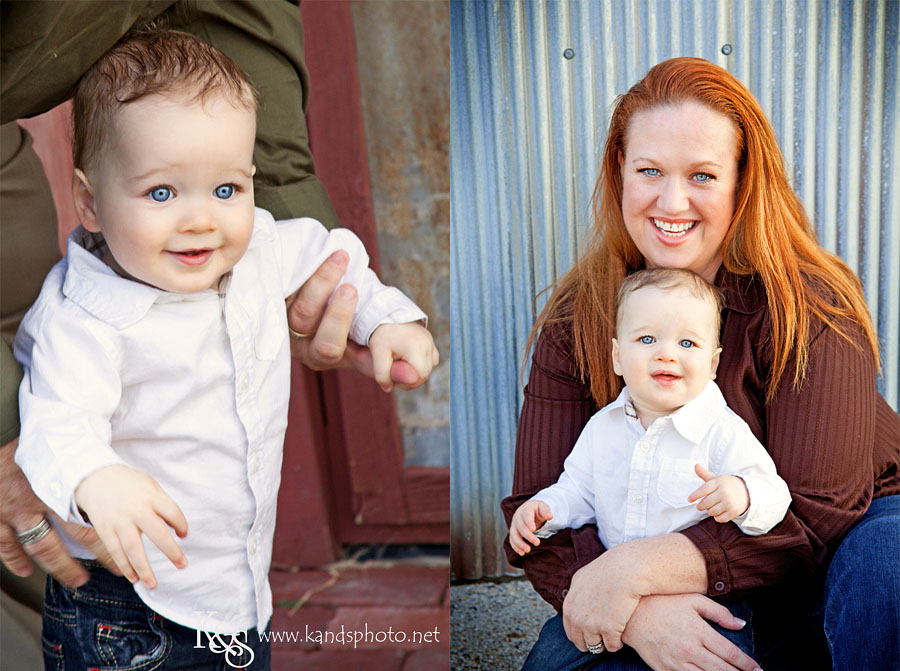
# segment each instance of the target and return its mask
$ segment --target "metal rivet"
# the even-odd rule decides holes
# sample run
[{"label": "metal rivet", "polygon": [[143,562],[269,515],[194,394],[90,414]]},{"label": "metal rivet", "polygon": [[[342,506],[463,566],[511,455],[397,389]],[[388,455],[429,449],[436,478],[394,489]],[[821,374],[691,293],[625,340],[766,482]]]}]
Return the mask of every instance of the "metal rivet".
[{"label": "metal rivet", "polygon": [[733,50],[733,48],[731,44],[727,43],[722,46],[721,51],[726,56],[731,54]]},{"label": "metal rivet", "polygon": [[565,49],[563,54],[564,58],[570,60],[574,58],[575,54],[574,50],[570,48],[566,48],[568,49]]}]

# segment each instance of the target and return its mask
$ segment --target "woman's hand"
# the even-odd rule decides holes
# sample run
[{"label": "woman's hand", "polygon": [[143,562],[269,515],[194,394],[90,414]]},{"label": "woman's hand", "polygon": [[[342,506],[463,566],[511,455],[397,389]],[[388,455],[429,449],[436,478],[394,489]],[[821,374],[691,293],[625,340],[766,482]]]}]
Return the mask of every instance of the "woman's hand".
[{"label": "woman's hand", "polygon": [[727,608],[700,594],[646,595],[634,611],[622,635],[623,642],[633,648],[654,671],[681,671],[686,669],[708,671],[760,671],[759,665],[730,641],[713,629],[708,619],[727,629],[738,630],[744,626],[743,621],[732,616]]},{"label": "woman's hand", "polygon": [[613,547],[575,573],[563,606],[564,625],[567,635],[580,650],[585,651],[587,644],[597,644],[602,636],[605,648],[611,652],[622,648],[622,634],[641,597],[654,594],[702,593],[706,590],[707,578],[704,560],[696,546],[682,534],[672,533],[629,541]]},{"label": "woman's hand", "polygon": [[580,651],[587,652],[587,645],[595,645],[602,640],[606,650],[613,652],[622,648],[621,636],[641,597],[634,584],[632,567],[619,560],[623,553],[616,553],[614,547],[577,571],[573,576],[570,587],[563,604],[563,623],[567,636]]}]

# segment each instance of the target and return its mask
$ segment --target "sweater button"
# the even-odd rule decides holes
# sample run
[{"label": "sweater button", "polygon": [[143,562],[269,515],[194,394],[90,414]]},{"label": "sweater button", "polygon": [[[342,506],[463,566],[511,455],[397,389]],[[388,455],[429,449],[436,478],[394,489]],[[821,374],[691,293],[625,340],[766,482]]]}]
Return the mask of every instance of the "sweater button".
[{"label": "sweater button", "polygon": [[561,595],[564,600],[567,595],[569,590],[566,588],[562,590]]},{"label": "sweater button", "polygon": [[715,591],[719,592],[724,591],[725,587],[725,585],[723,581],[716,581],[714,585],[714,587]]}]

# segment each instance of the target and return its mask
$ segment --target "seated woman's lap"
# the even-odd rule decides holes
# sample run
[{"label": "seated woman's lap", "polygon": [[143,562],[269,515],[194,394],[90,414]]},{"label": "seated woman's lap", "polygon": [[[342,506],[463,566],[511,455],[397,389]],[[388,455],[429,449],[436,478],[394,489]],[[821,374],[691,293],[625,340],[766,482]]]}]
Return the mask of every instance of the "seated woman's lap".
[{"label": "seated woman's lap", "polygon": [[895,671],[900,654],[900,540],[900,495],[874,499],[866,514],[841,543],[827,571],[823,600],[824,629],[833,660],[834,671],[854,671],[861,668],[870,671]]},{"label": "seated woman's lap", "polygon": [[[900,658],[900,558],[900,495],[875,499],[867,513],[841,543],[828,569],[820,613],[810,615],[808,622],[798,624],[798,630],[820,627],[824,618],[824,631],[833,660],[834,671],[896,671],[896,660]],[[578,651],[565,635],[561,616],[557,615],[547,622],[523,667],[523,671],[581,671],[587,669],[607,671],[647,671],[648,667],[632,648],[626,648],[618,652],[595,655]],[[752,626],[735,633],[713,625],[715,629],[767,668],[792,668],[797,659],[813,660],[816,642],[808,638],[801,643],[775,646],[781,650],[754,650]],[[751,607],[745,602],[725,603],[734,615],[752,623]]]},{"label": "seated woman's lap", "polygon": [[[604,652],[596,655],[580,652],[565,634],[561,615],[556,615],[545,623],[538,640],[532,649],[521,671],[650,671],[649,667],[631,647],[626,647],[614,653]],[[752,657],[754,647],[752,629],[749,625],[740,631],[730,631],[711,623],[716,630]],[[751,607],[745,602],[741,601],[726,604],[732,614],[748,622],[752,621]]]}]

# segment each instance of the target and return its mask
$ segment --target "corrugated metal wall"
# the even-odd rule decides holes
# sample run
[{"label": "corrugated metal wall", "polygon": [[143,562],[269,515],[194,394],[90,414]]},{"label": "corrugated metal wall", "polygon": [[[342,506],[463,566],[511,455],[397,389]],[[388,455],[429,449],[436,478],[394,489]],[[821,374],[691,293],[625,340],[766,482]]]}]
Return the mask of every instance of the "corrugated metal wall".
[{"label": "corrugated metal wall", "polygon": [[879,386],[896,409],[900,390],[900,115],[898,95],[898,1],[587,0],[547,1],[450,2],[451,21],[452,357],[452,545],[454,578],[473,578],[510,572],[499,546],[506,530],[497,503],[511,488],[516,423],[522,397],[519,373],[524,345],[534,317],[533,298],[572,264],[588,225],[589,201],[612,102],[657,62],[674,56],[700,56],[731,70],[755,93],[773,122],[796,189],[817,226],[822,243],[842,256],[860,276],[883,343],[884,377]]}]

